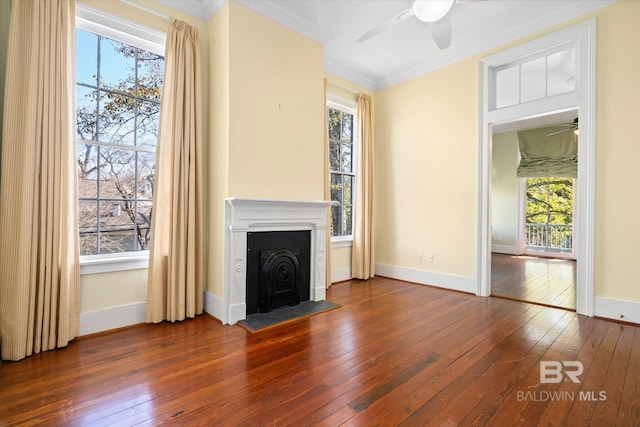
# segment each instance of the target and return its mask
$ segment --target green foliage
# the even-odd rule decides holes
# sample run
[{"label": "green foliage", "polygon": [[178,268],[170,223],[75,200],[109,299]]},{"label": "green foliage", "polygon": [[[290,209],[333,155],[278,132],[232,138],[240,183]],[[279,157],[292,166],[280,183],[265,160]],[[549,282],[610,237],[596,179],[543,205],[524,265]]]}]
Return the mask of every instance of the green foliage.
[{"label": "green foliage", "polygon": [[573,218],[573,181],[569,178],[552,178],[527,178],[526,183],[526,203],[525,210],[527,223],[563,224],[565,225],[572,224]]}]

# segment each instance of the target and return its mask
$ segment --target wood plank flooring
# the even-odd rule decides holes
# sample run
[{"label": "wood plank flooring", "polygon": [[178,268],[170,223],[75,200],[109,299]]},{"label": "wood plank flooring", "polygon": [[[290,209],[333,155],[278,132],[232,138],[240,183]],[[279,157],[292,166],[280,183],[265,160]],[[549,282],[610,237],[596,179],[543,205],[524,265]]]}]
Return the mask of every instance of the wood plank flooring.
[{"label": "wood plank flooring", "polygon": [[[586,317],[564,310],[494,298],[486,298],[382,278],[365,281],[351,281],[332,286],[326,299],[339,303],[341,308],[255,334],[237,326],[224,326],[207,315],[176,324],[143,325],[78,339],[65,348],[35,355],[19,362],[0,363],[0,425],[88,425],[92,426],[169,425],[245,426],[394,426],[513,425],[536,426],[640,426],[640,327]],[[540,361],[575,361],[585,366],[579,382],[540,383]]]},{"label": "wood plank flooring", "polygon": [[491,259],[491,295],[497,296],[575,310],[576,304],[576,261],[559,259],[528,256],[518,256],[493,253]]}]

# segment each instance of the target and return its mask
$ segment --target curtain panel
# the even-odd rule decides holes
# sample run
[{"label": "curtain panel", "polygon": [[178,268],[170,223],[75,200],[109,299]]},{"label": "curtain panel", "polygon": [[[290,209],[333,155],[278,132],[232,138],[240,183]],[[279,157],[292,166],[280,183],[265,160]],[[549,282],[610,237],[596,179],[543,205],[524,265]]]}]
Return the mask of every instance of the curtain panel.
[{"label": "curtain panel", "polygon": [[202,246],[203,224],[202,157],[202,117],[200,52],[198,30],[184,22],[173,19],[169,23],[165,60],[165,72],[160,115],[160,126],[157,149],[156,174],[153,202],[152,233],[150,253],[147,301],[147,322],[157,323],[166,320],[173,322],[191,318],[203,312],[203,250]]},{"label": "curtain panel", "polygon": [[360,279],[368,279],[374,276],[374,234],[373,223],[374,217],[373,208],[374,186],[374,142],[373,119],[372,101],[370,96],[361,93],[358,98],[357,111],[360,148],[357,151],[357,163],[358,167],[356,181],[353,226],[352,267],[352,277]]},{"label": "curtain panel", "polygon": [[75,0],[12,0],[4,106],[0,203],[0,325],[2,360],[19,360],[34,353],[65,346],[79,333],[79,266],[75,124]]},{"label": "curtain panel", "polygon": [[517,169],[517,176],[522,178],[549,177],[577,178],[578,152],[577,135],[571,130],[564,127],[548,126],[518,132],[519,147],[521,159]]}]

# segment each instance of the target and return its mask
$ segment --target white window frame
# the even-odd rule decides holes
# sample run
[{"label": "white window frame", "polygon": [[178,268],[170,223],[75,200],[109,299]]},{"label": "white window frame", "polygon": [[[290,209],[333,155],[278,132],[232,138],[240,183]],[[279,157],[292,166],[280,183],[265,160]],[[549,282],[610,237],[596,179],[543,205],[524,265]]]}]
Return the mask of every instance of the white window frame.
[{"label": "white window frame", "polygon": [[[165,56],[166,33],[121,18],[98,9],[92,8],[79,3],[76,7],[76,28],[94,33]],[[80,256],[80,275],[149,268],[148,267],[149,250],[144,251],[137,251],[106,254],[86,255]]]},{"label": "white window frame", "polygon": [[[353,136],[352,159],[353,173],[357,180],[358,163],[357,163],[359,147],[359,134],[357,112],[357,101],[330,93],[327,93],[327,103],[326,108],[334,108],[353,115]],[[352,234],[345,236],[331,236],[331,248],[352,247],[353,243],[353,228]],[[356,199],[356,187],[355,182],[352,191],[352,217],[354,214]],[[324,126],[328,126],[327,122]],[[352,222],[353,225],[353,217]]]}]

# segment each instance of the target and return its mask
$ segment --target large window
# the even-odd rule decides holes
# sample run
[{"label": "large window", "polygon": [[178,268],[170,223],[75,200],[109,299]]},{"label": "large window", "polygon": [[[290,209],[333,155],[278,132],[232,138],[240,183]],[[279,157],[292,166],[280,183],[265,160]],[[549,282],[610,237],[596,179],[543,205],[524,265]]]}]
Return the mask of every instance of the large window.
[{"label": "large window", "polygon": [[332,206],[332,236],[343,239],[352,236],[353,222],[353,209],[355,180],[354,131],[355,109],[330,102],[327,108],[330,157],[331,191],[331,200],[339,203]]},{"label": "large window", "polygon": [[77,150],[80,248],[81,255],[130,252],[149,249],[159,116],[164,60],[159,54],[82,29],[77,29]]}]

